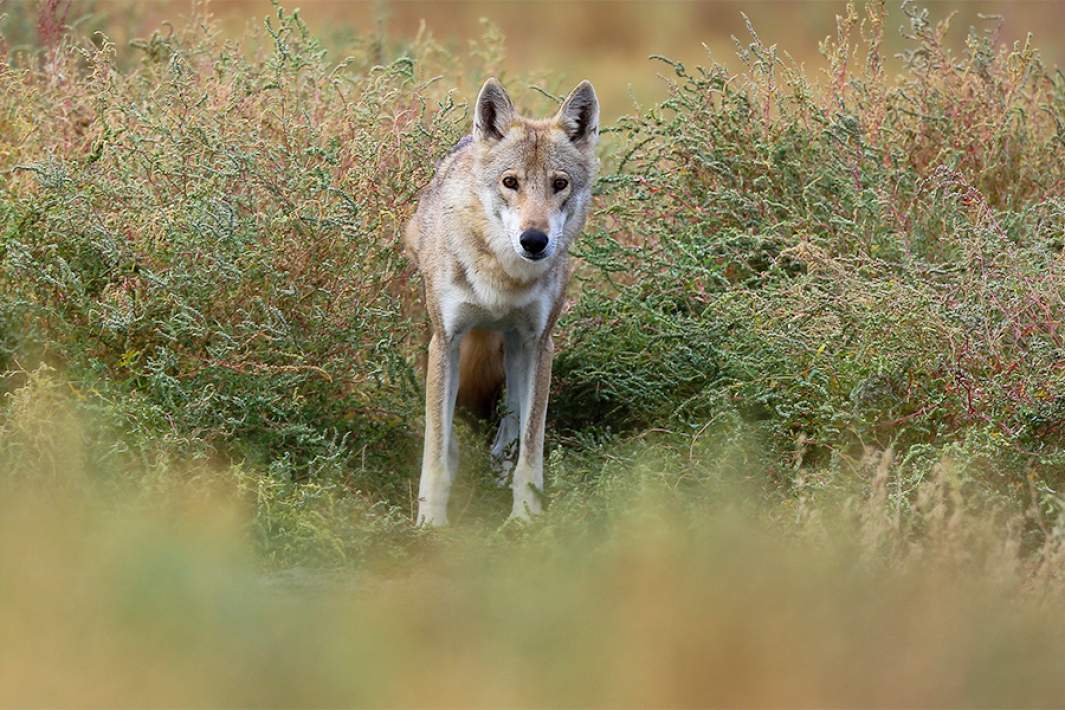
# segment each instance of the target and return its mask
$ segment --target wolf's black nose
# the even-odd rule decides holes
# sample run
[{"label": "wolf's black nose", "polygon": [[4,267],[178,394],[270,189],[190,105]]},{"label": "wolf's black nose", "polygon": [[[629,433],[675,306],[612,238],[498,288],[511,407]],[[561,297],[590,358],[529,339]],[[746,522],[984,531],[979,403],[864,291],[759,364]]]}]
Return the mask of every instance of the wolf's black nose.
[{"label": "wolf's black nose", "polygon": [[540,254],[546,247],[548,243],[548,237],[543,231],[536,229],[526,229],[520,236],[519,242],[525,251],[532,255]]}]

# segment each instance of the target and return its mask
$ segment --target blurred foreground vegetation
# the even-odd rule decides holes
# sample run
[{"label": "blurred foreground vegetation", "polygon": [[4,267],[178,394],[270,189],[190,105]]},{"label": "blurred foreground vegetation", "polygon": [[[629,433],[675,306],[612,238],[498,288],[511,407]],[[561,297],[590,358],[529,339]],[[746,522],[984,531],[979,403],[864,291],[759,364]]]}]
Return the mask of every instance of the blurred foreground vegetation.
[{"label": "blurred foreground vegetation", "polygon": [[[554,456],[552,508],[534,527],[500,527],[488,517],[443,531],[421,532],[319,482],[293,488],[259,471],[194,463],[143,468],[134,479],[100,481],[98,464],[116,451],[93,449],[93,432],[64,385],[40,370],[11,398],[2,436],[8,492],[0,502],[0,620],[9,641],[0,651],[0,704],[14,706],[272,706],[849,705],[1040,706],[1057,704],[1065,690],[1059,662],[1065,649],[1065,546],[1059,526],[1022,507],[989,503],[973,490],[965,467],[944,461],[911,491],[902,490],[892,450],[870,455],[851,469],[855,493],[835,496],[808,484],[786,498],[767,497],[753,483],[742,445],[711,441],[690,451],[651,439],[612,446],[605,462]],[[362,565],[318,566],[313,560],[351,558],[358,549]],[[1034,520],[1045,528],[1037,543],[1029,532]],[[264,565],[264,555],[284,558],[281,566]],[[376,530],[390,539],[370,549]]]},{"label": "blurred foreground vegetation", "polygon": [[[659,60],[672,77],[665,102],[621,119],[606,132],[596,215],[577,247],[582,261],[561,326],[549,421],[547,514],[530,528],[500,527],[510,503],[486,469],[488,426],[465,423],[463,472],[452,502],[453,530],[429,533],[412,528],[423,399],[419,358],[425,338],[415,279],[397,236],[437,158],[468,130],[467,100],[504,57],[495,31],[459,62],[427,33],[403,44],[356,37],[341,56],[326,50],[296,15],[280,10],[236,41],[203,17],[124,46],[62,26],[53,2],[38,6],[36,49],[5,44],[0,74],[0,471],[9,491],[2,505],[0,619],[18,641],[1,652],[2,704],[869,704],[1061,704],[1062,602],[1065,381],[1065,78],[1028,43],[1005,46],[978,27],[959,54],[944,46],[945,25],[909,4],[903,71],[888,76],[882,54],[883,8],[848,8],[823,48],[823,73],[804,72],[751,32],[738,53],[744,71]],[[504,77],[529,114],[548,113],[566,86]]]}]

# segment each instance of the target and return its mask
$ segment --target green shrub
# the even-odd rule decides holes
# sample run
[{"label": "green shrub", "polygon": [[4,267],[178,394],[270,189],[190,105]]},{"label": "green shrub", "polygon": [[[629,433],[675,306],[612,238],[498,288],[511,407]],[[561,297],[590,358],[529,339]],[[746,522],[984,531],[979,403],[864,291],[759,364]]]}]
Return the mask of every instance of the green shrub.
[{"label": "green shrub", "polygon": [[1060,472],[1065,383],[1063,334],[1065,267],[1061,254],[1065,211],[1065,77],[1043,67],[1030,45],[1005,48],[993,43],[991,34],[972,32],[961,57],[944,48],[945,24],[931,26],[926,13],[907,5],[914,45],[897,80],[885,76],[879,51],[885,10],[873,6],[862,23],[853,8],[841,19],[838,37],[824,46],[828,69],[824,82],[814,82],[757,38],[739,50],[748,70],[737,77],[718,64],[692,69],[676,64],[669,100],[617,126],[625,150],[614,173],[604,177],[596,230],[579,244],[586,262],[579,298],[563,324],[553,412],[561,425],[579,429],[591,423],[629,429],[667,426],[695,432],[722,415],[735,416],[762,432],[780,471],[860,453],[862,445],[948,445],[974,436],[998,443],[987,465],[1024,473],[1030,465]]},{"label": "green shrub", "polygon": [[0,76],[6,144],[0,151],[0,163],[11,175],[0,196],[0,295],[4,357],[38,359],[129,393],[144,403],[135,416],[211,449],[237,450],[265,462],[285,458],[305,475],[335,458],[404,454],[413,444],[411,419],[421,410],[414,355],[421,342],[410,269],[399,250],[397,236],[438,156],[460,136],[467,120],[448,97],[430,96],[424,74],[435,49],[427,40],[381,66],[358,56],[334,64],[297,16],[278,11],[262,36],[247,36],[242,44],[222,40],[211,25],[194,22],[172,34],[142,42],[143,62],[129,71],[116,68],[114,46],[62,46],[41,70],[10,68]]}]

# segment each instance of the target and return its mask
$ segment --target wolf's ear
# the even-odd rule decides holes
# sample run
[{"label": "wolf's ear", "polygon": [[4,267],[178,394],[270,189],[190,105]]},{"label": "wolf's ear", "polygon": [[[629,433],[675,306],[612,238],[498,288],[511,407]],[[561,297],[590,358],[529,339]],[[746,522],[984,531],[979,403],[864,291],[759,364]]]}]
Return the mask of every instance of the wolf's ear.
[{"label": "wolf's ear", "polygon": [[581,147],[594,147],[598,139],[599,125],[599,103],[592,84],[585,79],[574,89],[564,102],[555,119],[556,123],[566,131],[572,142]]},{"label": "wolf's ear", "polygon": [[501,139],[506,133],[514,117],[514,107],[502,85],[494,77],[487,80],[480,91],[477,99],[474,116],[474,139],[494,141]]}]

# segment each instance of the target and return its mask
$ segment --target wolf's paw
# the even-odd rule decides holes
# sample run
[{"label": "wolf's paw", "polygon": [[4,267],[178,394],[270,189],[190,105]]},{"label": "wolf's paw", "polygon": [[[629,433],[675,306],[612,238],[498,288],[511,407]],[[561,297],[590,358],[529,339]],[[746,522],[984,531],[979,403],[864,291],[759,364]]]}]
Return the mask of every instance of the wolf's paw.
[{"label": "wolf's paw", "polygon": [[542,504],[540,498],[540,492],[528,486],[527,490],[521,494],[516,490],[511,514],[509,520],[526,522],[530,522],[542,512]]},{"label": "wolf's paw", "polygon": [[448,523],[446,506],[435,506],[422,503],[419,507],[416,523],[417,527],[445,527]]}]

